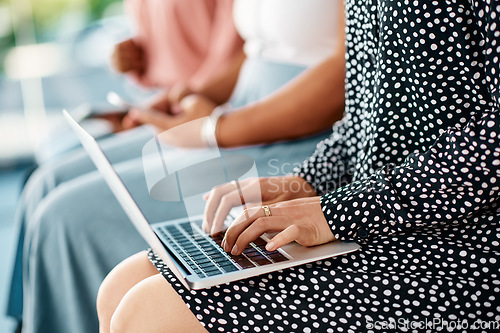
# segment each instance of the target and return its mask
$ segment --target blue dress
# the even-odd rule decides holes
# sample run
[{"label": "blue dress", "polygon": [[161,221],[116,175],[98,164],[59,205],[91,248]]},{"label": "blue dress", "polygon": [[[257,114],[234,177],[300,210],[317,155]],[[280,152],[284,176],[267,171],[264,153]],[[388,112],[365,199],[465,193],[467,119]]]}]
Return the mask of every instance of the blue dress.
[{"label": "blue dress", "polygon": [[[84,151],[80,150],[50,163],[42,165],[30,178],[23,193],[18,215],[19,240],[9,305],[9,315],[20,318],[22,314],[24,332],[90,332],[99,330],[95,306],[97,291],[101,282],[110,270],[125,258],[143,249],[146,245],[132,225]],[[123,133],[100,141],[101,146],[148,219],[153,222],[186,216],[184,204],[180,202],[161,202],[152,200],[145,182],[142,164],[142,148],[153,136],[153,132],[146,128],[138,128],[129,133]],[[248,59],[244,66],[230,103],[236,108],[267,96],[301,73],[306,67],[272,62],[261,59]],[[240,153],[252,156],[255,160],[259,176],[272,176],[291,172],[296,165],[313,152],[317,142],[325,137],[327,133],[295,141],[240,149]]]}]

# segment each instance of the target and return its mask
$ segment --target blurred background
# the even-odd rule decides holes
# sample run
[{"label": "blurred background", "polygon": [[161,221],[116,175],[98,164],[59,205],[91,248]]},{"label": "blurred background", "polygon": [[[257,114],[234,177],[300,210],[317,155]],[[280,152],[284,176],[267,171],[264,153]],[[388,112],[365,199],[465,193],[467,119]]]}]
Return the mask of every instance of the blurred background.
[{"label": "blurred background", "polygon": [[35,167],[34,152],[48,130],[60,121],[61,108],[73,109],[84,103],[95,105],[106,105],[106,92],[113,90],[128,96],[140,93],[139,88],[109,69],[109,56],[115,43],[131,36],[130,26],[123,14],[122,2],[117,0],[0,0],[0,303],[0,332],[13,332],[14,323],[5,317],[6,290],[10,279],[14,234],[13,219],[21,188],[29,172]]}]

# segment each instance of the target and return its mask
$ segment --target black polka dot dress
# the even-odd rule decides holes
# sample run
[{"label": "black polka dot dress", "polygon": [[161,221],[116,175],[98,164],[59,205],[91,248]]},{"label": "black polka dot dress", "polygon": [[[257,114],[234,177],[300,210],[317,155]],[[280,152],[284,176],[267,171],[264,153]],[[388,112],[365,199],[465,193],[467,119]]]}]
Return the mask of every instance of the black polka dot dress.
[{"label": "black polka dot dress", "polygon": [[344,119],[335,125],[332,136],[319,144],[315,153],[296,172],[310,183],[322,197],[322,209],[335,237],[340,240],[354,240],[363,245],[361,250],[351,254],[200,291],[186,291],[152,252],[150,258],[183,299],[207,330],[215,332],[285,332],[425,331],[484,331],[500,327],[500,125],[499,104],[500,4],[496,1],[394,1],[348,0],[346,4],[346,44],[347,48],[346,111]]}]

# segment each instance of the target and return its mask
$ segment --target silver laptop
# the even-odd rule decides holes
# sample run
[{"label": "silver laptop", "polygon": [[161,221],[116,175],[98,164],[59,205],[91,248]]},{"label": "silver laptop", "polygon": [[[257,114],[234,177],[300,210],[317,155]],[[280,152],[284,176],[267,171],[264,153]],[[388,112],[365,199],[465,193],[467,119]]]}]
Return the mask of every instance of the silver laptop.
[{"label": "silver laptop", "polygon": [[[265,246],[270,239],[270,235],[264,234],[253,242],[244,250],[242,255],[234,256],[225,252],[220,245],[223,237],[223,233],[210,236],[201,230],[202,217],[177,219],[153,224],[149,223],[133,198],[121,180],[95,139],[82,128],[65,110],[64,115],[108,185],[140,234],[153,250],[165,263],[182,284],[188,289],[202,289],[217,285],[247,278],[352,252],[358,250],[360,245],[350,242],[335,242],[313,247],[306,247],[293,243],[284,246],[276,251],[266,251]],[[233,217],[228,217],[228,224]]]}]

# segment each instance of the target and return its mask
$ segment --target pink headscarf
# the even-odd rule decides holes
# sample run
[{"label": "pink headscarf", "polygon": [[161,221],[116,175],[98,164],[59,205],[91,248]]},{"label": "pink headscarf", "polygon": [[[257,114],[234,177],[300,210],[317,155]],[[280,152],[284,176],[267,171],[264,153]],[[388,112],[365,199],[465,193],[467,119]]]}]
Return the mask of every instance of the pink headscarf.
[{"label": "pink headscarf", "polygon": [[232,6],[233,0],[126,0],[126,9],[138,29],[135,39],[144,49],[147,63],[147,69],[144,75],[136,78],[141,85],[153,87],[168,87],[175,83],[183,83],[193,88],[198,87],[222,70],[227,61],[242,47],[242,41],[237,33],[233,23]]}]

